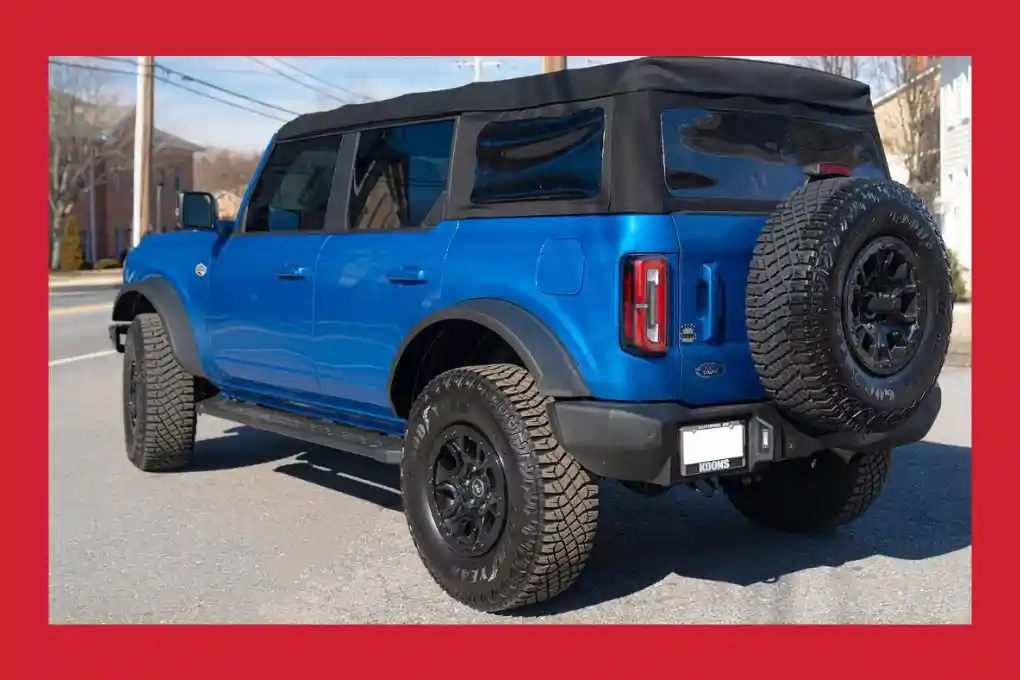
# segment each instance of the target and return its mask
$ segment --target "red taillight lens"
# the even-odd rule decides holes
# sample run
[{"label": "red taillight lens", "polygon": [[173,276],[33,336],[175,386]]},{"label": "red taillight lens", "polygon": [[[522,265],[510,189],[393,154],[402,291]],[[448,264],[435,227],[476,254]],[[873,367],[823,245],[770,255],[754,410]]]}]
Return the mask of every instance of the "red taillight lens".
[{"label": "red taillight lens", "polygon": [[667,300],[668,262],[663,256],[628,256],[623,263],[622,320],[624,348],[642,353],[656,355],[665,353],[668,347],[667,314],[668,305]]}]

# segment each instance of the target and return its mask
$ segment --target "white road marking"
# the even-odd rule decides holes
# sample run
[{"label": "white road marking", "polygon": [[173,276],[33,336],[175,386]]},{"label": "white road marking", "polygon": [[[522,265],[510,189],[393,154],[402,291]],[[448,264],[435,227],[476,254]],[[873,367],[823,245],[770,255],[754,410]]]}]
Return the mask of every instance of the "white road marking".
[{"label": "white road marking", "polygon": [[49,361],[49,367],[52,367],[75,362],[97,358],[117,353],[116,350],[108,350],[104,351]]}]

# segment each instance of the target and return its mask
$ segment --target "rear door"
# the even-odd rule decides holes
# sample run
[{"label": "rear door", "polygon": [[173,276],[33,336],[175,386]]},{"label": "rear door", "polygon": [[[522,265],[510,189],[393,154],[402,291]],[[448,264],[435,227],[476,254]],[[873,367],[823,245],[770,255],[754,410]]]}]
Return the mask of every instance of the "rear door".
[{"label": "rear door", "polygon": [[345,172],[350,175],[345,214],[347,230],[332,237],[323,249],[319,260],[315,289],[316,360],[322,398],[329,407],[387,422],[400,429],[389,402],[388,379],[399,345],[417,323],[435,309],[441,293],[444,260],[458,223],[443,220],[455,123],[452,119],[379,128],[358,133],[352,162]]},{"label": "rear door", "polygon": [[778,203],[806,181],[805,168],[816,163],[840,163],[849,167],[853,176],[883,177],[888,176],[880,146],[872,130],[827,120],[816,120],[773,113],[677,108],[662,112],[662,125],[665,179],[677,210],[672,216],[679,247],[678,287],[680,294],[677,332],[683,357],[680,401],[696,405],[747,401],[765,397],[750,357],[744,313],[748,269],[759,232]]}]

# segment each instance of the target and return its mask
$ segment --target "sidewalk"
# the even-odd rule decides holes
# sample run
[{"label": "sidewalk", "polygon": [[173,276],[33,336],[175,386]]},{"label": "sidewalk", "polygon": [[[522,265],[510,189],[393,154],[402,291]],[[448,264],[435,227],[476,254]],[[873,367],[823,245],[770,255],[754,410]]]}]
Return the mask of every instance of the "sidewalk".
[{"label": "sidewalk", "polygon": [[949,352],[946,361],[946,366],[971,367],[972,313],[971,303],[957,303],[954,308],[953,328],[950,341]]},{"label": "sidewalk", "polygon": [[64,274],[49,274],[49,289],[75,288],[116,287],[123,282],[123,271],[119,269],[111,269],[113,270],[85,271]]}]

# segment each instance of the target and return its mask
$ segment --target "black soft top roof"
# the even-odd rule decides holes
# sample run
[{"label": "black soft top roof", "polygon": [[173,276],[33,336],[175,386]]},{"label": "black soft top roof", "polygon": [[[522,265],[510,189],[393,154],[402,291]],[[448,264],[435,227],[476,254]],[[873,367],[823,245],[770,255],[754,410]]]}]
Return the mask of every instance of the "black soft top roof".
[{"label": "black soft top roof", "polygon": [[339,129],[400,120],[439,117],[464,113],[509,111],[599,98],[641,91],[659,91],[715,96],[749,96],[802,103],[850,113],[869,114],[873,112],[869,86],[860,82],[808,68],[744,59],[712,57],[646,57],[617,63],[497,81],[473,83],[453,89],[409,94],[382,101],[348,105],[332,110],[301,115],[281,128],[276,138],[285,139]]}]

